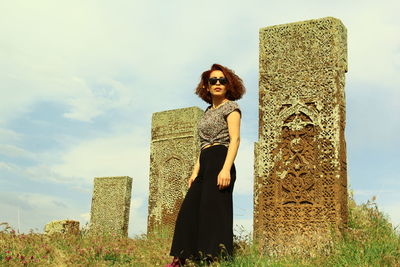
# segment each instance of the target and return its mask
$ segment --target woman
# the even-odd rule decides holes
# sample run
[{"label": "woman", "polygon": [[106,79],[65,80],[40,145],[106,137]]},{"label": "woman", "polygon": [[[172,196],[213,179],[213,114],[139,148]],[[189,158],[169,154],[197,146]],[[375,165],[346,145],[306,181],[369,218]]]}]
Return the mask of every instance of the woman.
[{"label": "woman", "polygon": [[198,130],[201,146],[201,151],[188,182],[189,189],[178,213],[170,255],[174,257],[173,262],[165,266],[182,266],[187,258],[191,258],[195,260],[205,259],[209,261],[217,257],[232,257],[233,243],[233,218],[232,195],[236,174],[234,163],[240,141],[240,124],[241,112],[239,106],[234,100],[240,99],[245,91],[242,80],[230,69],[215,63],[210,69],[202,73],[201,80],[196,89],[196,94],[205,101],[210,104],[204,113],[198,125]]}]

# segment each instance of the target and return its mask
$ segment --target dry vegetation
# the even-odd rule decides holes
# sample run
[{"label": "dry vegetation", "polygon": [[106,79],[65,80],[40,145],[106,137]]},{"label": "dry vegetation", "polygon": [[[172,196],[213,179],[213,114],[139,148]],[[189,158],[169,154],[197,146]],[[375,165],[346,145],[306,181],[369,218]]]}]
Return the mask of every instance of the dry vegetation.
[{"label": "dry vegetation", "polygon": [[[150,266],[162,266],[170,261],[169,251],[171,232],[161,231],[148,236],[144,235],[133,238],[120,238],[115,236],[89,237],[84,231],[77,235],[71,235],[57,234],[49,236],[32,232],[28,234],[19,234],[6,223],[2,223],[0,230],[0,265],[15,266]],[[263,255],[257,250],[257,245],[252,243],[250,236],[242,234],[235,236],[235,258],[231,261],[222,261],[213,263],[212,266],[400,266],[400,237],[397,229],[392,226],[373,201],[358,206],[351,198],[349,204],[349,223],[348,228],[342,236],[333,236],[331,242],[320,249],[310,250],[313,246],[318,247],[318,244],[308,244],[308,249],[300,250],[287,256]],[[189,262],[187,266],[202,266],[206,263],[197,263]]]}]

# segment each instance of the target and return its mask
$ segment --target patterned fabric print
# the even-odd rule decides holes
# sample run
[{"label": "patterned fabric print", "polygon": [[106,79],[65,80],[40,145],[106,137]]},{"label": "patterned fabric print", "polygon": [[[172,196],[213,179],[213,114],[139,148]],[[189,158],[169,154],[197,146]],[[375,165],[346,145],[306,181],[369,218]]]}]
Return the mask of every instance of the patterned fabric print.
[{"label": "patterned fabric print", "polygon": [[227,101],[227,102],[215,109],[211,109],[211,104],[205,111],[203,116],[200,120],[198,126],[198,132],[200,140],[201,148],[209,144],[219,143],[223,145],[228,146],[230,141],[227,122],[226,117],[232,112],[236,110],[241,113],[239,105],[233,101]]}]

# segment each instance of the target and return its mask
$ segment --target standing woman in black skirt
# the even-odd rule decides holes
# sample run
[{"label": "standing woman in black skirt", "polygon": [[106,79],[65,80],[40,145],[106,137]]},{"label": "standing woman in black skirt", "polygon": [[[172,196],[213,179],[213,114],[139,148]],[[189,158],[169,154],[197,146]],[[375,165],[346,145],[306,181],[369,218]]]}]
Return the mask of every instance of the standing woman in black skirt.
[{"label": "standing woman in black skirt", "polygon": [[196,89],[196,94],[205,101],[210,104],[205,111],[198,125],[198,131],[201,147],[201,151],[188,182],[189,189],[182,204],[177,217],[170,255],[174,257],[173,262],[165,266],[183,266],[187,257],[196,260],[212,260],[219,257],[228,258],[232,256],[233,248],[233,215],[232,194],[236,176],[234,161],[237,153],[240,141],[240,125],[241,111],[235,100],[240,99],[245,92],[245,88],[241,79],[229,68],[214,63],[210,69],[202,73],[201,80]]}]

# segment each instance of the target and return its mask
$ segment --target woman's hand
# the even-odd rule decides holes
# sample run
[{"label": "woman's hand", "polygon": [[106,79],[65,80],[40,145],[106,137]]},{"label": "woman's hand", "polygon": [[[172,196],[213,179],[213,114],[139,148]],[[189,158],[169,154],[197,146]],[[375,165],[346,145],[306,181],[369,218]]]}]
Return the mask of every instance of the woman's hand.
[{"label": "woman's hand", "polygon": [[188,188],[190,188],[192,183],[193,183],[196,178],[196,177],[191,176],[188,181]]},{"label": "woman's hand", "polygon": [[230,171],[223,169],[222,169],[218,175],[217,184],[217,185],[219,188],[221,190],[229,186],[230,184],[231,178]]}]

